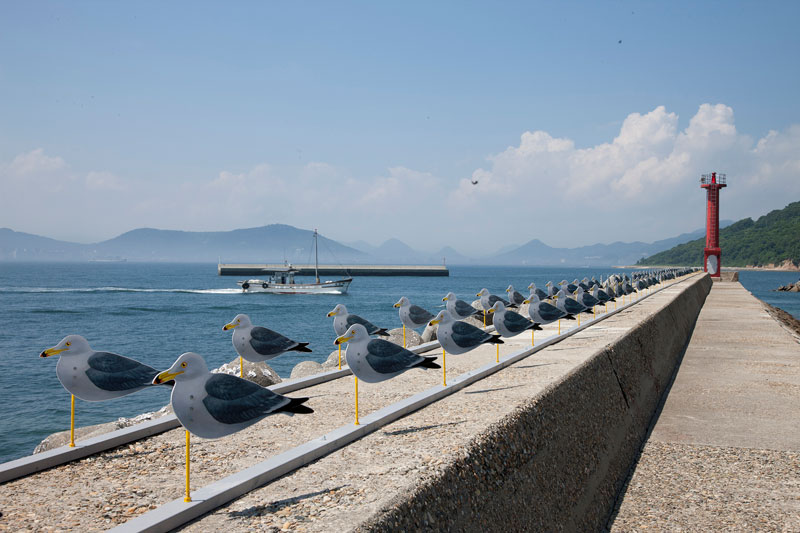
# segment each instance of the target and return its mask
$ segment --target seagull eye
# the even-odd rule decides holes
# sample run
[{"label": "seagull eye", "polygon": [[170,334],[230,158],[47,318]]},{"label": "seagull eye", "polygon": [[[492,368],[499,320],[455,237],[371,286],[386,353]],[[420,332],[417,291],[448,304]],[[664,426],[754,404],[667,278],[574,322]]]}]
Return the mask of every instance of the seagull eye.
[{"label": "seagull eye", "polygon": [[181,363],[181,367],[184,368],[188,367],[187,366],[187,361],[186,363],[185,361]]},{"label": "seagull eye", "polygon": [[65,345],[66,346],[70,346],[71,344],[70,342],[66,342]]}]

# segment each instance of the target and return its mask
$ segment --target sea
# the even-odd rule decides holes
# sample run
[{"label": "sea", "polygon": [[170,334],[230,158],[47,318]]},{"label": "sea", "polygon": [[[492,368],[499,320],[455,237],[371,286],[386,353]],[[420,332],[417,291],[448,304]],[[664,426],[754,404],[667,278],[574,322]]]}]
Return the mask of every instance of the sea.
[{"label": "sea", "polygon": [[[510,283],[524,295],[531,281],[543,288],[546,281],[605,276],[626,269],[600,268],[488,267],[452,266],[449,277],[356,277],[346,295],[297,295],[243,294],[236,284],[237,278],[217,276],[217,264],[194,264],[113,262],[67,263],[4,263],[0,263],[0,405],[0,463],[27,455],[49,434],[69,429],[70,397],[56,377],[57,357],[39,358],[39,354],[70,334],[82,334],[95,350],[114,352],[131,357],[160,370],[168,368],[180,354],[191,350],[202,355],[211,369],[236,359],[230,333],[221,328],[239,313],[247,313],[255,324],[271,328],[297,341],[309,342],[312,353],[286,353],[268,362],[285,379],[302,359],[324,362],[334,349],[332,319],[325,316],[338,303],[387,330],[401,325],[394,303],[402,296],[434,313],[443,307],[442,297],[449,291],[470,302],[482,287],[502,296]],[[93,425],[160,409],[169,402],[169,387],[152,387],[118,399],[101,402],[76,401],[76,426]],[[797,281],[798,273],[742,271],[740,282],[758,297],[800,318],[800,294],[772,292],[777,286]]]}]

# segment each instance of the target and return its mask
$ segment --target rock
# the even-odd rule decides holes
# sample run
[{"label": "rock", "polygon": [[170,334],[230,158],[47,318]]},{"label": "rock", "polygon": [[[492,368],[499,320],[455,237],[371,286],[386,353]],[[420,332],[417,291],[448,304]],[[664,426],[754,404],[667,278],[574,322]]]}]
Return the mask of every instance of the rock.
[{"label": "rock", "polygon": [[[421,336],[415,331],[409,328],[406,328],[406,347],[411,347],[416,346],[422,343]],[[403,346],[403,328],[396,328],[388,331],[390,335],[388,341]]]},{"label": "rock", "polygon": [[[253,363],[243,359],[244,378],[265,387],[281,382],[280,376],[268,365],[264,362]],[[240,377],[240,360],[238,356],[232,361],[225,364],[215,370],[211,373],[224,373]]]},{"label": "rock", "polygon": [[433,326],[427,325],[421,336],[421,343],[425,343],[437,340],[437,336],[438,324]]},{"label": "rock", "polygon": [[[329,370],[338,369],[339,353],[338,349],[331,352],[331,353],[326,361],[322,365],[323,370]],[[342,365],[343,367],[345,364],[345,350],[343,349],[341,353]]]},{"label": "rock", "polygon": [[290,379],[294,379],[308,376],[320,373],[323,371],[323,365],[314,361],[301,361],[291,370]]},{"label": "rock", "polygon": [[776,291],[793,292],[800,292],[800,280],[798,280],[795,284],[789,283],[788,285],[782,286],[775,290],[778,290]]},{"label": "rock", "polygon": [[[131,418],[119,418],[117,421],[94,425],[75,428],[75,441],[83,440],[128,427],[145,421],[159,418],[172,412],[171,406],[167,405],[158,411],[141,414]],[[68,444],[70,439],[70,430],[53,433],[41,441],[36,447],[33,452],[34,454],[39,453],[63,446]]]}]

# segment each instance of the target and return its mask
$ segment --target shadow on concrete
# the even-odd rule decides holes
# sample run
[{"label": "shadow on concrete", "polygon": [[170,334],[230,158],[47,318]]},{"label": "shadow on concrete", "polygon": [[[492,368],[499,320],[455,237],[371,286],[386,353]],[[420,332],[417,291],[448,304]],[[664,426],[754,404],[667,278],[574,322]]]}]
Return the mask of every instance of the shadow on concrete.
[{"label": "shadow on concrete", "polygon": [[340,486],[304,494],[294,497],[276,501],[268,504],[253,506],[247,508],[239,511],[231,511],[227,513],[230,518],[248,518],[256,516],[261,516],[274,513],[284,508],[295,504],[303,500],[312,498],[330,493],[341,489],[348,485],[340,485]]},{"label": "shadow on concrete", "polygon": [[393,431],[388,431],[382,432],[386,435],[392,436],[393,435],[401,435],[443,427],[455,425],[464,423],[462,420],[457,422],[453,422],[440,424],[436,424],[416,427]]},{"label": "shadow on concrete", "polygon": [[519,385],[515,385],[511,386],[501,387],[471,391],[467,391],[463,394],[478,394],[492,392],[496,391],[505,390],[521,387],[524,386],[521,384]]},{"label": "shadow on concrete", "polygon": [[619,490],[605,526],[604,533],[609,533],[618,514],[625,495],[642,455],[644,448],[649,440],[662,412],[667,399],[672,388],[694,333],[702,308],[702,306],[696,317],[683,348],[676,363],[669,381],[651,418],[649,426],[645,435],[639,447],[638,453],[629,468],[628,474]]}]

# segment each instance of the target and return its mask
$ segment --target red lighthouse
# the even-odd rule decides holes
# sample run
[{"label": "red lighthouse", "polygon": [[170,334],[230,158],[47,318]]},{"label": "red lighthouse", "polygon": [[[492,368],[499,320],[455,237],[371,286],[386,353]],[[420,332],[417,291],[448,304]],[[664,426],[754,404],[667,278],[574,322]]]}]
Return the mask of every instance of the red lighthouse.
[{"label": "red lighthouse", "polygon": [[706,246],[704,249],[704,271],[708,272],[712,277],[720,277],[721,263],[720,257],[721,253],[719,245],[719,190],[726,186],[726,175],[713,172],[710,174],[704,174],[701,178],[701,188],[707,189],[707,210],[706,233]]}]

